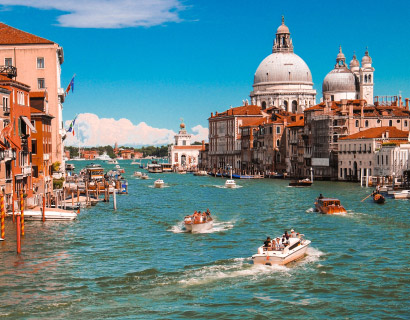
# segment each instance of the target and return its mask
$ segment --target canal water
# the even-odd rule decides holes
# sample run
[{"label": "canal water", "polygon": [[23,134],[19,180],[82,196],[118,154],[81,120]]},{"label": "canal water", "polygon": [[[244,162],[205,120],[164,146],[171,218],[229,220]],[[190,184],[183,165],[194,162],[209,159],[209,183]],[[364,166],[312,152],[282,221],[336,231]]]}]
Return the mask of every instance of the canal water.
[{"label": "canal water", "polygon": [[[409,200],[396,200],[388,198],[384,205],[374,204],[370,199],[360,202],[372,189],[349,183],[315,182],[311,188],[289,188],[285,180],[236,180],[241,187],[236,189],[222,189],[225,179],[210,177],[197,177],[190,174],[151,174],[151,180],[140,180],[131,176],[138,167],[125,160],[119,163],[126,171],[125,176],[129,182],[129,194],[117,196],[118,211],[113,212],[113,203],[101,203],[89,209],[83,209],[75,222],[26,222],[21,255],[16,254],[15,226],[10,220],[6,220],[6,241],[0,242],[0,319],[266,319],[326,319],[331,318],[364,319],[373,318],[410,319],[410,305]],[[253,266],[251,257],[268,236],[277,236],[293,228],[312,241],[306,257],[286,266]],[[182,227],[183,216],[210,208],[215,221],[214,229],[206,233],[196,234],[185,233]],[[314,199],[320,194],[339,198],[348,211],[346,215],[323,215],[312,212]],[[161,189],[152,188],[153,181],[161,177],[168,187]],[[77,170],[89,162],[75,162]],[[105,169],[113,166],[104,164]]]}]

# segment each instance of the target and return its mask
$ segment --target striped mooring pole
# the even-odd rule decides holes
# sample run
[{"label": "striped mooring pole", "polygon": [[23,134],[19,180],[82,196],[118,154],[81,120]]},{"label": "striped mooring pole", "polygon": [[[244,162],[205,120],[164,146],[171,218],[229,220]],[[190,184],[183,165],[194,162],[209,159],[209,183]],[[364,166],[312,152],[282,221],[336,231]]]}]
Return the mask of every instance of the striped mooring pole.
[{"label": "striped mooring pole", "polygon": [[20,195],[20,202],[21,218],[21,235],[23,236],[25,235],[24,228],[24,202],[23,193],[21,190]]},{"label": "striped mooring pole", "polygon": [[5,239],[5,221],[4,223],[5,215],[4,199],[4,195],[2,193],[0,197],[1,215],[1,238],[4,239]]}]

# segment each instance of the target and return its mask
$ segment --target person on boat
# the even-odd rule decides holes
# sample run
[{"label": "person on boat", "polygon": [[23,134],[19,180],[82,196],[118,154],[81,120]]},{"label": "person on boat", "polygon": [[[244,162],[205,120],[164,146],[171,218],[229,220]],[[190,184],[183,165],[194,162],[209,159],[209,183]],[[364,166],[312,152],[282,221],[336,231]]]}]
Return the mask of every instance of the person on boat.
[{"label": "person on boat", "polygon": [[280,242],[280,237],[277,237],[275,243],[274,241],[274,246],[276,251],[280,251],[282,248],[283,247]]},{"label": "person on boat", "polygon": [[264,243],[264,248],[269,249],[267,248],[271,248],[272,243],[271,242],[271,237],[270,239],[269,235]]},{"label": "person on boat", "polygon": [[318,198],[319,199],[323,199],[324,198],[322,194],[320,194]]},{"label": "person on boat", "polygon": [[379,194],[380,192],[380,186],[381,185],[377,184],[376,189],[376,194]]},{"label": "person on boat", "polygon": [[287,231],[285,229],[284,238],[285,236],[286,240],[289,240],[289,236],[290,237]]},{"label": "person on boat", "polygon": [[209,218],[210,215],[210,212],[208,208],[207,207],[206,214]]},{"label": "person on boat", "polygon": [[295,233],[294,229],[291,229],[291,232],[290,237],[295,238],[296,237],[296,233]]}]

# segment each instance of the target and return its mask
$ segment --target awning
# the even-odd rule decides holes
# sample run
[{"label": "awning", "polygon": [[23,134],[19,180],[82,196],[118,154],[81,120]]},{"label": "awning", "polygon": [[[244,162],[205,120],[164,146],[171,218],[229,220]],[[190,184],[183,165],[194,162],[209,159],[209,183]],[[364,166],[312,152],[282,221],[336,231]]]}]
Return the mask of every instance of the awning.
[{"label": "awning", "polygon": [[30,129],[33,133],[37,133],[37,132],[34,126],[33,126],[28,118],[24,116],[21,116],[22,119]]}]

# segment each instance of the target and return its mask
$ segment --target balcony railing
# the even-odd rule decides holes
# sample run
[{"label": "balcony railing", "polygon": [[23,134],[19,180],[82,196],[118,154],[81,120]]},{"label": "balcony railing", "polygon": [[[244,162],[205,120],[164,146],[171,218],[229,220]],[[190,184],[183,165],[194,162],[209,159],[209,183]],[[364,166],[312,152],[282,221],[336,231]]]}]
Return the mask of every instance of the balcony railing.
[{"label": "balcony railing", "polygon": [[32,171],[32,170],[31,166],[24,166],[22,169],[22,174],[25,175],[30,175]]},{"label": "balcony railing", "polygon": [[4,74],[8,77],[10,78],[17,77],[17,68],[13,66],[9,66],[1,65],[0,68],[0,74]]}]

